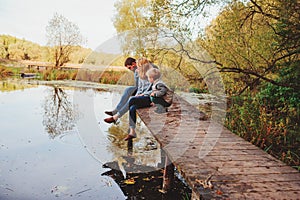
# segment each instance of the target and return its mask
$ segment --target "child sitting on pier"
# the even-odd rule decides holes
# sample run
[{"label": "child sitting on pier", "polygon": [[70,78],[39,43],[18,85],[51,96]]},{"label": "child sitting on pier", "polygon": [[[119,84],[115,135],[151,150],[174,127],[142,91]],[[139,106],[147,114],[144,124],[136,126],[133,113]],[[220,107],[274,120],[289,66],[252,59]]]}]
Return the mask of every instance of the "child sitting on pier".
[{"label": "child sitting on pier", "polygon": [[150,96],[151,101],[155,104],[157,108],[155,111],[157,113],[164,113],[168,111],[167,108],[168,107],[172,104],[173,96],[173,91],[168,87],[166,85],[160,78],[161,78],[161,74],[159,70],[160,69],[153,68],[149,70],[148,70],[146,74],[148,78],[149,82],[153,84],[152,88],[152,92]]}]

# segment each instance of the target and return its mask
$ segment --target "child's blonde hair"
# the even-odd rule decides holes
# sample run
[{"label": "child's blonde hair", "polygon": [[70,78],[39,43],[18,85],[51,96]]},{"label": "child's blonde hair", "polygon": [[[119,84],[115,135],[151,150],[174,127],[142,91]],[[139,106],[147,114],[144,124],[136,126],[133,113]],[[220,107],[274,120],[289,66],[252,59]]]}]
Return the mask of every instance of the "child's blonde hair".
[{"label": "child's blonde hair", "polygon": [[160,70],[155,68],[153,68],[149,69],[146,73],[146,76],[154,79],[155,80],[159,79],[161,76]]},{"label": "child's blonde hair", "polygon": [[150,63],[148,59],[144,57],[140,57],[142,58],[139,58],[137,62],[137,66],[140,67],[144,64]]},{"label": "child's blonde hair", "polygon": [[139,78],[144,79],[144,80],[148,78],[147,77],[146,73],[151,67],[152,69],[152,66],[149,61],[149,60],[143,57],[141,58],[139,58],[138,61],[137,65],[138,67],[138,72]]}]

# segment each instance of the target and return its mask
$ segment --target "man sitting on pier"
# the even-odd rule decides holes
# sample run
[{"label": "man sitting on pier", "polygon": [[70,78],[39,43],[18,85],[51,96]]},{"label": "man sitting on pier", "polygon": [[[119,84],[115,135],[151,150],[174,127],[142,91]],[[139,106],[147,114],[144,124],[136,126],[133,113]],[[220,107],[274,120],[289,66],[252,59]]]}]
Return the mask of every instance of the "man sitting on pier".
[{"label": "man sitting on pier", "polygon": [[121,98],[115,109],[114,109],[111,111],[105,111],[105,114],[112,116],[114,115],[124,106],[131,96],[135,95],[136,92],[138,87],[138,82],[139,78],[136,70],[137,68],[136,61],[137,60],[131,57],[128,57],[125,61],[124,66],[130,70],[134,72],[134,78],[135,84],[134,86],[130,86],[125,89]]}]

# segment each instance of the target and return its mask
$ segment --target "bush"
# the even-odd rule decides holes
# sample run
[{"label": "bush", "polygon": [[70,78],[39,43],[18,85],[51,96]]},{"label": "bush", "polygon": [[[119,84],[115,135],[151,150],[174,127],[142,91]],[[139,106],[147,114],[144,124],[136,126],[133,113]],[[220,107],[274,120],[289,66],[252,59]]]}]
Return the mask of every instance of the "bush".
[{"label": "bush", "polygon": [[284,88],[268,84],[264,89],[253,97],[249,95],[235,97],[231,99],[227,115],[226,126],[231,130],[247,140],[263,149],[288,164],[294,166],[300,166],[300,148],[299,150],[300,142],[299,114],[300,108],[299,104],[300,100],[299,92],[293,90],[289,88]]},{"label": "bush", "polygon": [[124,72],[122,71],[115,71],[109,70],[111,71],[104,71],[101,75],[100,79],[100,83],[107,84],[114,84],[118,83],[122,76],[123,76]]},{"label": "bush", "polygon": [[69,79],[69,73],[65,71],[58,71],[56,75],[56,80],[65,80]]}]

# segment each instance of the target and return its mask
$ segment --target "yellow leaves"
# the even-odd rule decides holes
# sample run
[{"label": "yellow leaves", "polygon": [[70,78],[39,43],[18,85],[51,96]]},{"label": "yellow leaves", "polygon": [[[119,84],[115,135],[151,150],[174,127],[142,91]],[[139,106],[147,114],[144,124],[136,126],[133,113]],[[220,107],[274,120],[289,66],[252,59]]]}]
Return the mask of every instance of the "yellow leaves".
[{"label": "yellow leaves", "polygon": [[[139,176],[137,176],[124,180],[124,183],[128,185],[132,185],[136,183],[135,179],[139,179]],[[152,181],[150,180],[155,179],[155,177],[153,176],[149,177],[146,177],[141,180],[146,181]]]},{"label": "yellow leaves", "polygon": [[135,180],[132,178],[130,179],[124,180],[124,183],[128,185],[132,185],[135,184]]}]

